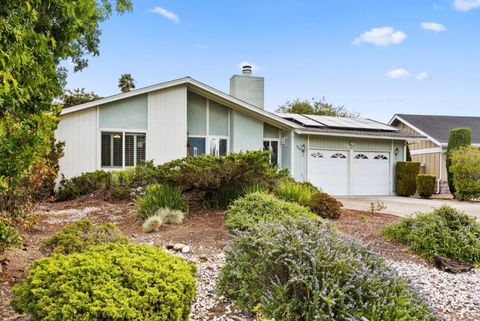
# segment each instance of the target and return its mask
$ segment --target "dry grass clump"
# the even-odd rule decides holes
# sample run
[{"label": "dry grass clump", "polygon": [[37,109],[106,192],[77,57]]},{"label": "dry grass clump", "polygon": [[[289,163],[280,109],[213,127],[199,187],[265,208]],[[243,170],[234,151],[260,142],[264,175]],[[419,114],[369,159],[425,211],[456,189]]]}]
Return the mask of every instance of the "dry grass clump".
[{"label": "dry grass clump", "polygon": [[142,226],[143,231],[146,233],[154,232],[158,232],[160,228],[163,224],[173,224],[177,225],[182,223],[185,216],[185,213],[179,210],[174,210],[167,208],[161,208],[152,216],[146,219]]}]

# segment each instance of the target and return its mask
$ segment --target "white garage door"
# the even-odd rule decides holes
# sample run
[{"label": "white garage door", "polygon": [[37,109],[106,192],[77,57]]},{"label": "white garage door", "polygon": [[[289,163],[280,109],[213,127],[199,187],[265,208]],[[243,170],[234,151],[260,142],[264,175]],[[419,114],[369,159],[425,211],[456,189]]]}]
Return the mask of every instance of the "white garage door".
[{"label": "white garage door", "polygon": [[320,188],[325,192],[334,195],[348,195],[348,159],[349,155],[347,151],[323,151],[325,150],[317,151],[313,150],[309,152],[308,167],[308,176],[311,183]]},{"label": "white garage door", "polygon": [[390,166],[389,153],[355,152],[351,161],[351,195],[388,195],[390,190]]},{"label": "white garage door", "polygon": [[390,191],[390,154],[380,152],[362,152],[358,151],[351,154],[347,151],[310,150],[308,160],[308,177],[310,182],[324,191],[333,195],[389,195]]}]

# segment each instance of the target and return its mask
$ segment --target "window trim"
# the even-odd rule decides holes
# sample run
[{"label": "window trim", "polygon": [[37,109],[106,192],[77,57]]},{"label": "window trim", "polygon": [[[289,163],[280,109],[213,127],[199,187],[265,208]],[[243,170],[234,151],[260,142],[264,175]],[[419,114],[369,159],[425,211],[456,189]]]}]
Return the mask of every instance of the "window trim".
[{"label": "window trim", "polygon": [[230,152],[230,140],[229,136],[213,135],[209,135],[205,137],[206,141],[205,146],[206,144],[205,150],[206,148],[205,154],[218,157],[224,155],[211,155],[210,152],[210,141],[212,138],[217,139],[218,139],[218,154],[220,151],[220,146],[219,146],[221,138],[222,139],[226,139],[227,141],[227,146],[226,154],[225,156],[229,154]]},{"label": "window trim", "polygon": [[[277,166],[281,166],[281,158],[280,160],[281,154],[281,148],[280,139],[278,138],[265,138],[264,136],[262,143],[262,151],[263,149],[263,144],[266,140],[267,141],[269,142],[269,146],[271,146],[271,142],[273,141],[277,142]],[[270,156],[270,163],[271,161],[271,154]]]},{"label": "window trim", "polygon": [[[141,135],[141,134],[145,135],[145,141],[146,147],[148,142],[147,133],[147,129],[135,129],[113,128],[98,128],[97,150],[98,154],[97,159],[97,169],[106,170],[121,170],[133,167],[137,165],[131,166],[125,166],[125,135],[128,134]],[[122,166],[102,166],[101,160],[102,134],[105,133],[122,133]],[[137,164],[136,156],[134,159],[134,164]],[[136,155],[136,150],[134,150],[134,154]],[[145,154],[147,151],[145,146],[145,148]]]}]

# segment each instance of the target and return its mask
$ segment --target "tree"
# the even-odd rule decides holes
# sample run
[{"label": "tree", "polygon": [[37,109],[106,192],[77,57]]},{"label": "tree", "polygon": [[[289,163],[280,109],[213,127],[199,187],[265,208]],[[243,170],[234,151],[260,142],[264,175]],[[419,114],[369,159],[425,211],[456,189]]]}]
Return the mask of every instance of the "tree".
[{"label": "tree", "polygon": [[61,99],[62,108],[66,108],[89,102],[103,98],[93,92],[87,92],[86,93],[85,88],[76,88],[78,89],[70,90],[66,90],[62,96]]},{"label": "tree", "polygon": [[131,74],[122,74],[119,79],[118,86],[120,89],[122,93],[130,92],[131,90],[135,88],[135,81],[132,76]]},{"label": "tree", "polygon": [[[60,66],[61,61],[70,60],[74,65],[74,71],[80,71],[88,65],[86,55],[99,55],[100,23],[108,18],[114,10],[120,13],[130,11],[132,7],[131,0],[26,0],[24,1],[2,1],[0,7],[0,192],[0,204],[6,197],[11,199],[12,195],[23,192],[19,185],[30,173],[30,169],[37,163],[43,161],[50,156],[55,145],[53,132],[58,122],[59,107],[53,104],[54,99],[61,97],[66,80],[66,70]],[[0,211],[11,211],[2,207]]]},{"label": "tree", "polygon": [[452,155],[453,151],[462,147],[469,146],[471,145],[472,137],[471,129],[467,128],[458,128],[450,130],[448,141],[446,162],[447,176],[449,188],[452,195],[455,195],[455,187],[454,183],[453,174],[451,170],[452,162]]},{"label": "tree", "polygon": [[306,100],[296,99],[292,101],[288,101],[277,109],[277,112],[286,113],[304,114],[313,115],[331,116],[344,117],[349,117],[354,118],[359,117],[358,113],[348,111],[344,106],[334,106],[326,101],[325,96],[320,99],[313,98],[310,100]]},{"label": "tree", "polygon": [[451,158],[451,165],[450,170],[453,175],[453,181],[455,188],[455,198],[459,200],[472,200],[480,198],[480,151],[478,148],[471,146],[467,146],[458,148],[452,151],[450,156]]}]

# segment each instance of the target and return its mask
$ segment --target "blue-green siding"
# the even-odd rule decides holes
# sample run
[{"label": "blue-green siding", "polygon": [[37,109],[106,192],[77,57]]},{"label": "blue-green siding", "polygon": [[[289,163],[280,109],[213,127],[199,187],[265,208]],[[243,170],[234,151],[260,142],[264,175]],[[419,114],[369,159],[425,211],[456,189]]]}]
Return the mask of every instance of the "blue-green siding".
[{"label": "blue-green siding", "polygon": [[100,128],[125,129],[138,129],[147,130],[147,95],[145,94],[121,100],[107,104],[101,105],[99,111],[99,124]]},{"label": "blue-green siding", "polygon": [[187,124],[188,134],[191,135],[206,136],[206,121],[207,115],[206,106],[206,98],[196,94],[189,91],[187,94]]}]

